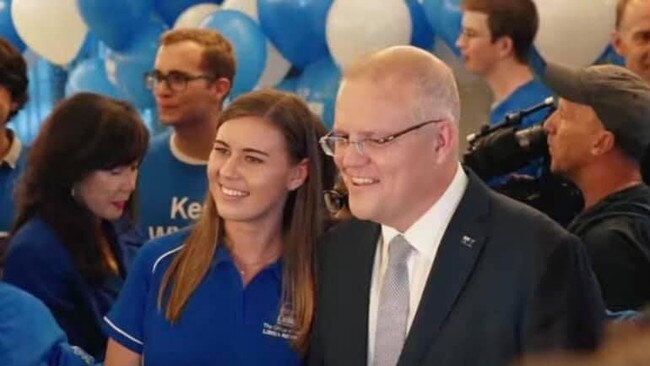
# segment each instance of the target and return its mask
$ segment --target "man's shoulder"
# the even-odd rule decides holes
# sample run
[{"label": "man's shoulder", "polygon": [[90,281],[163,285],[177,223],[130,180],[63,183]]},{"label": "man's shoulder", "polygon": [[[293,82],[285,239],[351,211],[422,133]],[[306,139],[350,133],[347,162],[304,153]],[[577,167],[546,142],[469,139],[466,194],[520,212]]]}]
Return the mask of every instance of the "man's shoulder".
[{"label": "man's shoulder", "polygon": [[164,132],[156,135],[152,137],[147,152],[144,157],[143,164],[145,164],[152,160],[156,159],[160,159],[161,156],[171,156],[170,145],[170,140],[171,134],[168,132]]},{"label": "man's shoulder", "polygon": [[381,226],[374,222],[361,220],[356,218],[350,218],[337,223],[327,230],[321,237],[320,243],[331,243],[333,244],[343,242],[347,242],[355,239],[364,238],[377,235]]},{"label": "man's shoulder", "polygon": [[536,243],[541,243],[560,242],[572,235],[560,225],[545,214],[525,204],[499,193],[493,192],[489,192],[490,198],[490,226],[494,232],[504,235],[510,235],[514,238],[520,238],[529,242]]}]

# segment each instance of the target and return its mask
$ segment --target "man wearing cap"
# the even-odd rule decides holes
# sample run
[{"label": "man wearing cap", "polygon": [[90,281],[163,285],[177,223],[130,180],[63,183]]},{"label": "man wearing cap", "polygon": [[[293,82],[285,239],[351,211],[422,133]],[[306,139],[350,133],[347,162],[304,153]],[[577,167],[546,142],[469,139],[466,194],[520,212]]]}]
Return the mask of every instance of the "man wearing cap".
[{"label": "man wearing cap", "polygon": [[614,311],[639,308],[650,301],[650,233],[650,188],[641,181],[640,163],[644,150],[650,142],[650,85],[629,70],[615,65],[592,66],[578,70],[572,70],[549,62],[543,75],[544,82],[560,96],[558,108],[544,124],[548,137],[552,172],[563,175],[575,183],[583,193],[585,204],[583,211],[567,228],[582,239],[588,252],[608,309]]}]

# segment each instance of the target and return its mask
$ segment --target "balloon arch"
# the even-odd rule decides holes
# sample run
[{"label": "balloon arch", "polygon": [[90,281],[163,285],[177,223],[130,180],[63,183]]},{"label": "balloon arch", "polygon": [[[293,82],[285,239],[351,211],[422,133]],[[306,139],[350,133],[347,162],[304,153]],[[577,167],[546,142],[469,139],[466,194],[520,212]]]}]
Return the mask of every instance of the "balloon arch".
[{"label": "balloon arch", "polygon": [[[393,45],[410,44],[429,50],[433,49],[435,39],[443,42],[458,54],[454,44],[459,34],[461,21],[460,0],[229,0],[0,0],[0,36],[8,39],[23,51],[27,47],[47,61],[66,68],[69,72],[66,95],[85,90],[127,99],[142,109],[152,108],[153,99],[142,83],[142,74],[153,67],[158,37],[168,28],[203,27],[218,30],[233,44],[238,63],[238,70],[233,87],[233,95],[264,87],[276,87],[297,92],[331,125],[333,102],[340,78],[340,70],[360,55]],[[606,48],[614,26],[615,0],[535,0],[540,16],[540,28],[535,44],[541,54],[556,61],[575,66],[588,65],[612,52]]]}]

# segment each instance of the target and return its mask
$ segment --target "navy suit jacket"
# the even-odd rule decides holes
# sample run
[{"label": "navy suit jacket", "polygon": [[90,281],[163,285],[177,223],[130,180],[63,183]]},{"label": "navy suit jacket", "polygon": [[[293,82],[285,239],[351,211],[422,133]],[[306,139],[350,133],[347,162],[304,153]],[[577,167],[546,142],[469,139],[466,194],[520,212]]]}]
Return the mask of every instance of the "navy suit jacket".
[{"label": "navy suit jacket", "polygon": [[[399,366],[432,365],[506,365],[522,354],[561,349],[593,349],[600,340],[605,312],[598,286],[583,247],[579,240],[539,212],[490,190],[474,174],[470,173],[468,187],[445,232],[399,360]],[[310,365],[367,365],[368,314],[370,286],[375,253],[381,230],[380,224],[352,219],[330,230],[319,245],[317,263],[318,297],[309,355]]]}]

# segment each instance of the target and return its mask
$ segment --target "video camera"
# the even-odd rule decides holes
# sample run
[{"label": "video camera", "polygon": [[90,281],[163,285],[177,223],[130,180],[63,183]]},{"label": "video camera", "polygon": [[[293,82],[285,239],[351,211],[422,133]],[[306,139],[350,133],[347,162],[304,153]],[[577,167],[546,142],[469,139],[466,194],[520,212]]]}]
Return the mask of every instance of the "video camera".
[{"label": "video camera", "polygon": [[553,110],[555,106],[554,99],[550,97],[542,102],[527,109],[508,114],[503,122],[493,126],[485,125],[477,132],[466,136],[469,144],[467,151],[463,154],[463,162],[468,166],[480,177],[486,181],[494,177],[513,172],[529,164],[533,161],[548,155],[548,149],[545,132],[541,123],[521,130],[520,124],[523,118],[540,110],[549,109]]},{"label": "video camera", "polygon": [[[522,119],[530,114],[547,109],[551,112],[555,109],[554,99],[550,97],[542,102],[527,109],[508,114],[503,122],[492,126],[485,125],[477,132],[466,136],[469,146],[463,157],[464,164],[468,166],[484,181],[492,183],[493,189],[539,210],[545,213],[563,226],[567,225],[583,207],[583,199],[580,191],[570,182],[550,172],[549,164],[550,160],[547,142],[547,135],[541,123],[525,128],[520,127]],[[537,164],[539,173],[531,176],[512,174],[503,179],[496,177],[503,177],[509,173],[513,173],[532,164]]]}]

